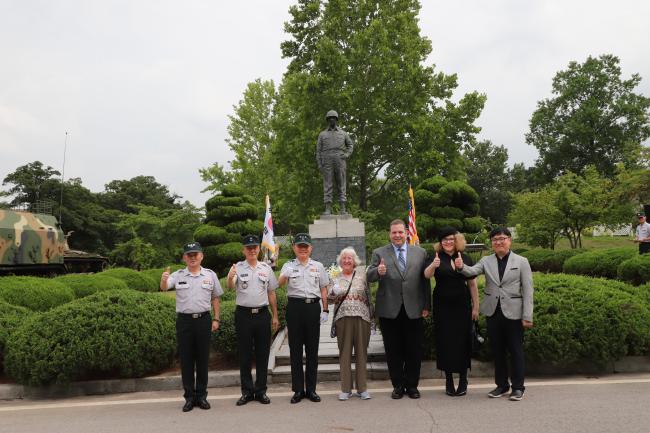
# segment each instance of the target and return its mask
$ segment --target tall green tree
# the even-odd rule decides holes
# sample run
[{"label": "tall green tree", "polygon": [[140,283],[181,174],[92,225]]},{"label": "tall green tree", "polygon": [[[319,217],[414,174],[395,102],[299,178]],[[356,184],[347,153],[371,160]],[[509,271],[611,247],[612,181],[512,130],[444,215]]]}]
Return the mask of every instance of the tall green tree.
[{"label": "tall green tree", "polygon": [[13,172],[6,175],[3,181],[3,186],[8,185],[8,189],[2,193],[2,196],[9,197],[13,197],[8,204],[13,205],[26,205],[30,210],[36,202],[46,200],[51,202],[58,201],[58,194],[53,194],[57,186],[60,186],[60,180],[54,177],[62,175],[61,173],[49,166],[45,166],[39,161],[35,161],[19,167]]},{"label": "tall green tree", "polygon": [[475,143],[467,148],[464,154],[468,162],[467,169],[467,182],[479,194],[480,215],[495,224],[505,224],[511,206],[511,194],[509,190],[509,183],[507,162],[508,158],[508,150],[503,146],[495,146],[488,140],[484,140]]},{"label": "tall green tree", "polygon": [[103,206],[110,209],[115,209],[125,213],[132,213],[136,212],[135,205],[144,205],[153,206],[162,209],[180,209],[181,205],[176,201],[181,197],[176,194],[169,191],[168,187],[157,182],[153,176],[148,176],[140,175],[128,180],[114,180],[105,185],[105,191],[99,194],[100,201]]},{"label": "tall green tree", "polygon": [[650,99],[635,91],[642,78],[635,73],[628,79],[622,79],[618,57],[611,55],[602,55],[596,58],[589,56],[584,63],[571,62],[567,69],[557,73],[552,82],[553,97],[539,101],[530,121],[530,132],[526,134],[526,141],[537,148],[539,152],[537,166],[547,181],[570,171],[580,175],[588,165],[593,165],[599,172],[611,177],[616,173],[615,165],[620,162],[629,167],[636,166],[641,143],[650,137]]},{"label": "tall green tree", "polygon": [[515,195],[512,209],[509,215],[509,223],[517,227],[517,237],[520,241],[532,246],[554,249],[556,244],[562,233],[564,226],[563,217],[560,211],[556,206],[556,191],[552,188],[548,187],[534,192],[523,192]]},{"label": "tall green tree", "polygon": [[350,202],[356,202],[357,209],[366,210],[373,198],[382,194],[391,183],[414,184],[433,175],[443,175],[450,179],[465,178],[460,148],[473,140],[479,128],[473,124],[483,108],[485,97],[474,92],[452,100],[458,77],[438,72],[427,62],[432,43],[420,34],[418,23],[420,4],[414,0],[302,0],[290,8],[291,19],[284,27],[290,38],[281,45],[283,56],[291,61],[279,89],[272,121],[275,136],[271,151],[274,170],[274,192],[277,213],[284,213],[300,223],[314,217],[322,205],[322,188],[315,161],[315,145],[319,131],[326,127],[325,114],[330,109],[338,110],[341,125],[355,140],[355,150],[348,164]]},{"label": "tall green tree", "polygon": [[163,264],[176,261],[181,254],[181,246],[193,238],[194,230],[200,225],[202,214],[198,209],[186,201],[177,209],[162,209],[147,205],[135,205],[131,213],[123,213],[115,224],[116,228],[123,235],[124,240],[116,245],[111,254],[113,262],[119,265],[141,269],[162,266]]}]

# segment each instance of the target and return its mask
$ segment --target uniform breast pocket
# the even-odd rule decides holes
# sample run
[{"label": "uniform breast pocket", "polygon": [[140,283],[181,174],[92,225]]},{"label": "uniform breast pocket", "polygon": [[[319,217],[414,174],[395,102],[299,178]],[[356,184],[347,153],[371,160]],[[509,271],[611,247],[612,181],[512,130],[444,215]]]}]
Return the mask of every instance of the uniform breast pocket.
[{"label": "uniform breast pocket", "polygon": [[201,286],[202,289],[210,291],[213,289],[214,285],[212,281],[210,280],[203,280]]},{"label": "uniform breast pocket", "polygon": [[180,282],[176,283],[175,288],[178,292],[179,291],[185,290],[189,288],[189,283],[186,281],[178,281]]},{"label": "uniform breast pocket", "polygon": [[319,279],[319,272],[315,271],[310,271],[309,274],[310,280],[313,281],[318,287]]},{"label": "uniform breast pocket", "polygon": [[269,277],[265,275],[258,275],[258,279],[260,283],[260,286],[266,290],[268,287],[269,281]]}]

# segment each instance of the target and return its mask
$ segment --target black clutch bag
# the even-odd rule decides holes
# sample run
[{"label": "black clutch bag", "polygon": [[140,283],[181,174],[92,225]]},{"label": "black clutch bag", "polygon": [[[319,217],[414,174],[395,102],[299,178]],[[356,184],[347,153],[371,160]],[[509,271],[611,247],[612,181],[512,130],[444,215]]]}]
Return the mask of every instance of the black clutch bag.
[{"label": "black clutch bag", "polygon": [[475,321],[472,323],[471,330],[472,354],[474,357],[478,355],[483,345],[485,340],[481,333],[478,321]]}]

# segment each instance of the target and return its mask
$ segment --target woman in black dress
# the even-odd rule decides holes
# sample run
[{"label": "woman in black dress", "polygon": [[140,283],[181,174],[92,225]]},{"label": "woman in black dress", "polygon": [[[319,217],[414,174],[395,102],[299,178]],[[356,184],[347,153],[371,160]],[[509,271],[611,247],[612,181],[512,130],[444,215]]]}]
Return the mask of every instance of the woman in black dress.
[{"label": "woman in black dress", "polygon": [[[467,394],[467,369],[471,367],[471,331],[472,321],[478,319],[479,309],[478,291],[475,278],[467,279],[455,270],[454,263],[454,258],[461,254],[464,263],[472,264],[470,257],[463,253],[465,246],[465,237],[454,228],[449,227],[441,230],[438,237],[439,243],[434,244],[435,256],[430,265],[424,269],[424,276],[429,279],[434,275],[436,282],[433,297],[433,317],[435,328],[437,368],[445,372],[446,380],[446,394],[452,396],[461,396]],[[458,389],[455,389],[453,373],[459,373],[459,380]]]}]

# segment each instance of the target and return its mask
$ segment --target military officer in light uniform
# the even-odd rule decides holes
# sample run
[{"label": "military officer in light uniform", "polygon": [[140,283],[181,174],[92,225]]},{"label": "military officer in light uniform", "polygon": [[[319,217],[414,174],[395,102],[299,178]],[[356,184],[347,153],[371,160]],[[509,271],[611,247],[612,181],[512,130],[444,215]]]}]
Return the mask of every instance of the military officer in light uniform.
[{"label": "military officer in light uniform", "polygon": [[[288,302],[286,316],[289,342],[293,395],[291,399],[292,404],[299,403],[305,396],[315,403],[321,400],[316,391],[318,359],[318,346],[320,334],[320,323],[325,323],[328,318],[327,289],[329,282],[329,277],[321,263],[310,258],[312,247],[310,234],[300,233],[294,237],[293,250],[297,258],[284,264],[280,273],[279,282],[281,286],[287,283]],[[303,374],[303,346],[306,354],[306,368]],[[323,308],[321,313],[321,302]]]},{"label": "military officer in light uniform", "polygon": [[[219,299],[223,292],[216,274],[211,270],[202,267],[203,251],[201,245],[197,242],[191,242],[184,246],[183,260],[187,267],[171,274],[167,271],[162,274],[159,290],[166,291],[171,288],[176,288],[176,328],[178,351],[180,360],[185,402],[182,411],[187,413],[195,406],[205,409],[211,409],[207,399],[208,369],[208,363],[211,332],[217,331],[219,327]],[[210,313],[211,307],[213,311],[212,318]]]},{"label": "military officer in light uniform", "polygon": [[[227,279],[227,288],[236,290],[236,300],[235,323],[240,363],[240,373],[242,396],[236,403],[238,407],[251,401],[256,400],[263,404],[269,404],[271,399],[266,395],[267,385],[267,370],[271,339],[271,326],[275,332],[279,326],[276,295],[275,291],[278,286],[278,282],[270,266],[266,263],[258,261],[260,250],[260,240],[258,236],[248,235],[243,238],[243,253],[246,259],[237,263],[231,267]],[[254,385],[251,373],[251,364],[253,348],[255,352],[256,372],[256,380]],[[268,313],[270,304],[272,313]]]},{"label": "military officer in light uniform", "polygon": [[647,222],[645,213],[640,211],[637,215],[639,224],[637,225],[636,232],[635,242],[639,243],[639,254],[643,254],[650,253],[650,224]]}]

